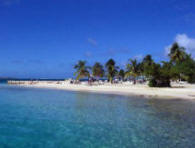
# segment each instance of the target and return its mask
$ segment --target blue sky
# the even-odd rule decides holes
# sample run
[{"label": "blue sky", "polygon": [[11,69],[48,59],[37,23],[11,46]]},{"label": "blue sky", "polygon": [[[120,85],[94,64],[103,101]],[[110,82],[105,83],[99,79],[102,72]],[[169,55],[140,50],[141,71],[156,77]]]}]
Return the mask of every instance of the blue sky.
[{"label": "blue sky", "polygon": [[129,58],[136,58],[139,60],[148,53],[152,54],[156,61],[166,60],[166,50],[174,41],[178,41],[181,45],[186,47],[193,56],[195,55],[195,7],[195,0],[130,0],[0,0],[0,76],[16,77],[23,78],[62,78],[72,76],[73,72],[73,65],[80,59],[87,60],[89,65],[92,65],[95,61],[99,61],[103,63],[110,58],[114,58],[119,66],[123,66]]}]

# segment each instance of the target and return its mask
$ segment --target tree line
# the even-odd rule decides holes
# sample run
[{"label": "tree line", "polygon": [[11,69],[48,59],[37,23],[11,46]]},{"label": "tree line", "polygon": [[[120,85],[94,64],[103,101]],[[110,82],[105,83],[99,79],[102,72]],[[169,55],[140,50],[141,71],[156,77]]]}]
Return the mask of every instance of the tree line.
[{"label": "tree line", "polygon": [[73,68],[77,71],[73,74],[76,76],[76,80],[78,80],[85,77],[89,77],[88,78],[92,76],[98,78],[102,78],[106,76],[108,80],[108,81],[112,83],[114,78],[118,78],[122,80],[126,79],[127,78],[132,77],[133,79],[134,84],[136,84],[136,80],[139,76],[143,76],[149,81],[148,85],[151,87],[170,87],[171,85],[170,86],[171,81],[175,81],[180,80],[186,81],[190,83],[195,83],[195,61],[191,56],[191,55],[187,53],[184,47],[179,47],[178,43],[174,43],[170,49],[170,53],[168,54],[169,58],[169,61],[163,61],[159,63],[156,63],[153,59],[151,55],[146,55],[141,62],[139,62],[135,59],[129,59],[125,69],[121,69],[120,67],[116,65],[116,63],[113,59],[109,59],[103,66],[101,63],[97,62],[91,67],[86,65],[86,61],[84,61],[80,60]]}]

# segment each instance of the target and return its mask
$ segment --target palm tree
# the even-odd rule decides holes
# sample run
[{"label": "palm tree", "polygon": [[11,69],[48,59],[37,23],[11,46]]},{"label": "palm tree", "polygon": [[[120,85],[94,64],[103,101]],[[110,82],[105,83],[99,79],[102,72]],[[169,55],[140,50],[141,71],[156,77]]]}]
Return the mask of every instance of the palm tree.
[{"label": "palm tree", "polygon": [[150,77],[150,73],[149,75],[150,72],[149,72],[154,62],[154,60],[153,60],[151,55],[146,55],[143,60],[141,64],[141,70],[144,74],[145,76]]},{"label": "palm tree", "polygon": [[113,83],[112,82],[114,77],[116,76],[118,67],[115,65],[115,61],[113,59],[109,59],[106,63],[105,66],[107,70],[107,75],[109,82]]},{"label": "palm tree", "polygon": [[185,49],[184,47],[181,47],[177,44],[179,43],[174,43],[170,49],[169,57],[170,57],[171,62],[178,63],[179,63],[185,60],[186,56]]},{"label": "palm tree", "polygon": [[[185,48],[183,47],[181,47],[177,44],[179,43],[174,43],[170,49],[170,53],[169,54],[170,60],[173,64],[174,66],[179,64],[179,65],[187,59],[187,55],[185,51]],[[182,76],[181,72],[178,72],[177,76],[179,79],[180,82]]]},{"label": "palm tree", "polygon": [[96,62],[92,68],[92,75],[95,77],[99,77],[99,78],[104,76],[104,69],[102,65],[98,62]]},{"label": "palm tree", "polygon": [[121,69],[118,74],[120,79],[123,81],[125,77],[125,73],[123,69]]},{"label": "palm tree", "polygon": [[153,61],[154,62],[151,55],[149,55],[149,54],[145,56],[142,62],[144,65],[150,65],[148,66],[152,65]]},{"label": "palm tree", "polygon": [[78,62],[74,67],[75,70],[76,68],[76,72],[73,74],[76,75],[76,80],[79,80],[81,78],[88,77],[89,79],[90,75],[90,74],[88,70],[90,67],[88,66],[86,66],[86,61],[83,61],[82,60],[78,61]]},{"label": "palm tree", "polygon": [[126,77],[132,76],[134,80],[134,84],[136,84],[136,78],[140,73],[140,65],[135,58],[133,61],[132,59],[128,60],[131,62],[127,64],[126,68],[127,70],[125,76]]}]

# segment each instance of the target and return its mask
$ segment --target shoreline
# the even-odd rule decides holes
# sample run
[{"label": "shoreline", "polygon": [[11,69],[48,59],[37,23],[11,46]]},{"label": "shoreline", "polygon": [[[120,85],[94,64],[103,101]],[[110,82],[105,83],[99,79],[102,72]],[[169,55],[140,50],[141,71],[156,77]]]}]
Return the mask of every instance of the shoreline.
[{"label": "shoreline", "polygon": [[8,84],[12,85],[12,84],[25,87],[42,88],[56,89],[63,90],[71,91],[90,92],[94,93],[111,94],[121,95],[132,96],[142,96],[148,98],[152,98],[152,97],[164,99],[186,99],[195,100],[195,85],[186,84],[178,85],[174,85],[173,87],[169,88],[153,88],[149,87],[145,84],[138,84],[134,85],[130,84],[112,84],[108,83],[101,85],[88,85],[87,83],[77,84],[70,84],[69,82],[65,81],[53,81],[51,82],[37,81],[33,83],[30,81],[20,82],[22,81],[14,81],[14,83],[8,82]]}]

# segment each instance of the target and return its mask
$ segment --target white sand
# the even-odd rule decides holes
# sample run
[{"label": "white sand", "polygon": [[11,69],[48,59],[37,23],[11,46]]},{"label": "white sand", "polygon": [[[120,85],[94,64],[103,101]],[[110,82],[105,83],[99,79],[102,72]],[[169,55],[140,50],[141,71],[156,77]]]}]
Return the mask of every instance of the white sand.
[{"label": "white sand", "polygon": [[107,83],[102,85],[88,85],[87,83],[77,84],[70,84],[69,81],[60,81],[60,85],[59,82],[37,82],[33,84],[29,81],[28,81],[21,84],[16,84],[23,86],[28,87],[45,88],[58,89],[76,91],[85,91],[89,92],[106,93],[112,94],[131,95],[138,95],[138,96],[142,95],[147,97],[164,98],[172,98],[191,99],[195,99],[195,85],[185,84],[180,85],[176,84],[172,84],[172,88],[151,88],[146,85],[142,84],[136,84],[136,85],[124,83],[122,84],[111,84]]}]

